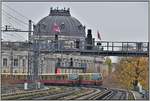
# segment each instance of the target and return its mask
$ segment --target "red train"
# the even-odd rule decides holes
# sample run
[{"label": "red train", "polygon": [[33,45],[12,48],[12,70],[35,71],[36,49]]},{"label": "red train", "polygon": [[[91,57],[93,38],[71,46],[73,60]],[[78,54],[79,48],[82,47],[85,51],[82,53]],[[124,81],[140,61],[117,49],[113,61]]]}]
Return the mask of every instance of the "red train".
[{"label": "red train", "polygon": [[[55,84],[62,85],[102,85],[103,81],[103,78],[101,73],[83,73],[73,74],[69,74],[63,73],[65,74],[43,74],[39,76],[39,81],[37,82],[40,82],[44,84],[48,84],[57,85]],[[18,83],[33,82],[32,80],[27,80],[27,75],[24,75],[16,74],[12,76],[4,74],[2,74],[2,83],[4,79],[5,80],[12,80],[14,84],[15,83]]]}]

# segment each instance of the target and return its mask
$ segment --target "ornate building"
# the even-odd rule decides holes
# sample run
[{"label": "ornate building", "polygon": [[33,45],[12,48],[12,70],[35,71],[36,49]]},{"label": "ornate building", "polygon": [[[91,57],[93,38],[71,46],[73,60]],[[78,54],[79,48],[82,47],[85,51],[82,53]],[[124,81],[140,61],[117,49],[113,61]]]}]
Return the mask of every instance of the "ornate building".
[{"label": "ornate building", "polygon": [[[91,30],[88,30],[87,38],[86,35],[85,26],[82,25],[76,18],[72,17],[70,13],[70,9],[55,9],[51,8],[50,13],[50,14],[39,21],[34,27],[34,32],[32,36],[31,34],[31,39],[35,39],[40,37],[40,49],[52,50],[55,46],[51,44],[52,42],[57,40],[58,42],[58,49],[67,49],[85,48],[82,46],[86,43],[85,42],[92,45],[94,41],[94,38],[92,38],[92,34]],[[104,57],[100,56],[96,57],[86,56],[82,56],[78,53],[67,54],[65,53],[50,53],[46,54],[42,53],[40,55],[39,61],[40,59],[38,71],[40,74],[44,74],[55,73],[59,70],[59,72],[64,73],[70,73],[91,72],[101,72],[101,69],[100,69],[103,65]],[[9,72],[18,73],[27,73],[28,69],[28,42],[3,42],[2,45],[2,72],[5,73],[11,73]],[[91,45],[86,47],[88,49],[92,49]]]}]

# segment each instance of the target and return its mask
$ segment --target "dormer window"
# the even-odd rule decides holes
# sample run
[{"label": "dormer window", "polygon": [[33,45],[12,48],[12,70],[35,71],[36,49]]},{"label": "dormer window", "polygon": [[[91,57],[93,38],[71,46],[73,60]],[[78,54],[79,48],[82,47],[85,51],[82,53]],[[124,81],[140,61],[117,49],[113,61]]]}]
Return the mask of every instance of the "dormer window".
[{"label": "dormer window", "polygon": [[46,29],[46,25],[45,24],[41,24],[41,28],[45,30]]},{"label": "dormer window", "polygon": [[65,28],[65,24],[63,23],[62,22],[60,26],[62,30],[63,29]]},{"label": "dormer window", "polygon": [[80,31],[82,29],[82,25],[79,25],[78,28]]}]

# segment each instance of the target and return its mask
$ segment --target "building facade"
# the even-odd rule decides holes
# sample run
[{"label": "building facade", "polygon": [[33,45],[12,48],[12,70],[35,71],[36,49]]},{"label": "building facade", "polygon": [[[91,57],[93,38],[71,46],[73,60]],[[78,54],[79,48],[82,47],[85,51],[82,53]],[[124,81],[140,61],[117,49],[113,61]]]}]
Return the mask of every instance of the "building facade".
[{"label": "building facade", "polygon": [[[54,42],[54,44],[57,40],[57,47],[59,46],[58,50],[59,49],[76,49],[81,48],[79,49],[85,48],[83,44],[88,44],[93,45],[94,41],[94,38],[92,38],[92,34],[91,30],[88,30],[87,38],[86,35],[85,26],[82,25],[76,18],[72,17],[70,13],[70,9],[55,9],[51,8],[49,15],[40,20],[34,27],[33,29],[34,31],[32,35],[31,34],[31,39],[38,40],[40,39],[39,44],[39,48],[42,50],[46,50],[50,51],[51,50],[56,46],[51,43]],[[105,57],[99,56],[95,57],[87,56],[81,56],[80,53],[74,53],[70,54],[62,53],[51,53],[53,52],[45,54],[46,53],[40,53],[38,58],[39,62],[38,63],[38,73],[41,74],[57,73],[58,70],[61,73],[72,73],[93,72],[101,72],[101,69],[99,69],[103,66],[104,58]],[[27,42],[2,42],[2,72],[5,73],[25,73],[27,74],[29,70],[29,64],[33,62],[33,58],[32,58],[32,62],[29,62],[29,43]],[[88,45],[87,49],[92,49],[92,47]],[[33,57],[33,53],[31,53],[31,57],[32,57]],[[32,64],[32,68],[33,70],[33,66]],[[33,42],[33,40],[30,41]],[[31,73],[33,72],[32,70]]]}]

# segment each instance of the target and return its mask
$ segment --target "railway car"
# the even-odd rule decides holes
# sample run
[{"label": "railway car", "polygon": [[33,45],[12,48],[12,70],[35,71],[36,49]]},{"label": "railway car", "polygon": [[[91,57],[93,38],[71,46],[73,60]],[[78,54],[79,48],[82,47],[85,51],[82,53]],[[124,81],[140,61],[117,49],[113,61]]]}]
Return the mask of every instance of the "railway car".
[{"label": "railway car", "polygon": [[101,73],[81,73],[83,74],[79,74],[79,79],[80,79],[79,83],[82,85],[102,85],[103,79],[103,78]]},{"label": "railway car", "polygon": [[[57,75],[59,74],[43,74],[39,75],[39,80],[37,80],[43,84],[59,85],[102,85],[103,79],[102,74],[100,73],[71,73],[73,74],[69,73],[60,73],[62,74]],[[34,82],[34,81],[30,79],[29,81],[28,79],[28,75],[22,74],[11,74],[13,75],[7,74],[6,73],[1,75],[2,82],[11,83],[15,83],[19,84],[27,82],[30,83]]]},{"label": "railway car", "polygon": [[33,82],[28,80],[27,82],[27,75],[19,73],[12,74],[8,73],[3,73],[2,72],[1,77],[2,82],[9,83],[13,83],[11,84],[15,83],[13,84],[18,83],[19,84],[20,83],[29,82]]},{"label": "railway car", "polygon": [[65,74],[58,74],[60,75],[52,74],[44,74],[40,75],[41,77],[41,78],[40,82],[44,84],[54,84],[57,85],[55,84],[60,85],[73,85],[71,84],[75,85],[73,84],[78,84],[79,79],[78,81],[78,75],[76,74],[69,74],[63,73]]}]

